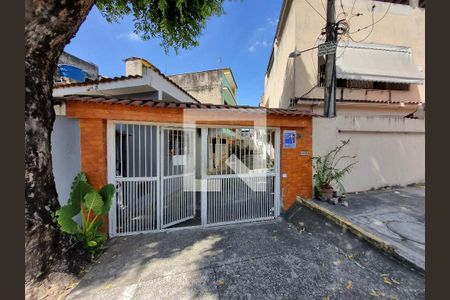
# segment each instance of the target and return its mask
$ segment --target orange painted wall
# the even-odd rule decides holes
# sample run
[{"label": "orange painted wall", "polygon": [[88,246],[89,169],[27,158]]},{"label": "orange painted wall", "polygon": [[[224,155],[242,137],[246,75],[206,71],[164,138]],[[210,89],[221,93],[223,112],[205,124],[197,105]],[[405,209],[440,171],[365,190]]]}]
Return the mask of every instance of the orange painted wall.
[{"label": "orange painted wall", "polygon": [[[301,128],[297,128],[281,127],[281,144],[280,173],[282,207],[286,210],[295,203],[297,195],[307,199],[312,199],[312,122],[310,118],[309,125]],[[288,149],[283,148],[283,130],[296,130],[297,134],[296,148]],[[302,155],[301,152],[307,152],[307,156]],[[298,138],[298,134],[302,134],[302,138]],[[287,177],[283,177],[284,173]]]},{"label": "orange painted wall", "polygon": [[[98,191],[103,185],[107,184],[107,163],[106,120],[98,119],[80,119],[80,135],[81,169],[82,172],[86,173],[89,183]],[[107,233],[108,231],[107,216],[103,220],[102,232]]]},{"label": "orange painted wall", "polygon": [[[107,119],[134,121],[169,122],[179,123],[183,122],[181,110],[170,110],[166,109],[129,107],[120,105],[114,105],[77,103],[67,105],[67,116],[80,119],[81,168],[86,174],[90,183],[97,189],[107,183]],[[281,181],[281,190],[282,207],[286,210],[294,203],[297,195],[308,199],[312,197],[312,166],[311,162],[312,146],[312,117],[268,116],[268,126],[281,127],[280,147],[281,155],[280,161]],[[297,139],[297,147],[293,149],[283,149],[283,133],[284,129],[292,129],[303,136]],[[217,118],[216,124],[233,125],[247,125],[248,121],[243,122],[235,115],[225,116],[221,113],[225,120]],[[107,219],[102,228],[104,232],[108,232]],[[300,151],[308,151],[308,156],[301,156]],[[247,121],[250,116],[246,115]],[[283,178],[284,173],[287,177]]]}]

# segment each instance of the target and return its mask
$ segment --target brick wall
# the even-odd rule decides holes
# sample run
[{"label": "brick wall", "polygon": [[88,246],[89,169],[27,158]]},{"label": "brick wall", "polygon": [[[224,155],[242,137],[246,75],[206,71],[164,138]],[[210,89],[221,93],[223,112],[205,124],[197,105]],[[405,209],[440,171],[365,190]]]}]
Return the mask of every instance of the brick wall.
[{"label": "brick wall", "polygon": [[[281,127],[281,144],[280,173],[282,207],[286,210],[294,203],[297,195],[308,199],[312,198],[312,165],[311,161],[312,153],[312,122],[310,119],[307,127],[295,128]],[[288,149],[283,149],[283,130],[296,130],[297,134],[296,148]],[[301,152],[305,152],[309,152],[306,156],[301,154]],[[302,134],[302,138],[298,138],[298,134]],[[283,177],[284,173],[287,177]]]},{"label": "brick wall", "polygon": [[[107,169],[106,126],[106,121],[101,119],[80,119],[80,141],[81,163],[81,169],[86,175],[90,184],[97,190],[98,190],[107,183]],[[104,223],[101,230],[107,234],[108,230],[107,217],[104,218]]]}]

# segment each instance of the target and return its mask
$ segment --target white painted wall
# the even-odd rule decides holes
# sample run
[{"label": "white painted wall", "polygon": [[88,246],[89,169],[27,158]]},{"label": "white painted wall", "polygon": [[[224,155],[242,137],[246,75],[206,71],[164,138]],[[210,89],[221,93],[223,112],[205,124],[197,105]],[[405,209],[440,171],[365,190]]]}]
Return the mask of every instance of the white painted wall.
[{"label": "white painted wall", "polygon": [[[79,119],[71,119],[58,115],[55,120],[54,127],[51,138],[52,144],[53,172],[59,201],[61,205],[65,205],[69,197],[71,184],[76,174],[81,171],[80,154],[80,140]],[[81,224],[81,217],[76,220]]]},{"label": "white painted wall", "polygon": [[351,138],[351,142],[344,148],[342,154],[349,155],[357,155],[357,163],[349,174],[345,177],[343,182],[347,192],[363,191],[388,185],[404,185],[412,183],[425,183],[425,120],[408,119],[397,117],[339,116],[331,119],[318,117],[313,119],[313,156],[323,155],[334,148],[343,140]]}]

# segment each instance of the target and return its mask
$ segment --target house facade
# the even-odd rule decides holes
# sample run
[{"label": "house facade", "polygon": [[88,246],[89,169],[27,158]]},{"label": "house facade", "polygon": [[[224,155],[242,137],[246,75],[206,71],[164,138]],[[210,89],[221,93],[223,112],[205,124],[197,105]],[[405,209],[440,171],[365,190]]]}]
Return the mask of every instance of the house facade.
[{"label": "house facade", "polygon": [[[425,14],[424,1],[413,0],[407,1],[393,1],[343,0],[336,4],[337,21],[347,19],[349,34],[341,36],[338,44],[336,57],[337,89],[336,94],[338,115],[365,116],[405,116],[414,112],[425,103]],[[323,56],[318,56],[316,47],[294,58],[289,55],[296,50],[300,51],[314,47],[323,42],[322,30],[326,26],[323,18],[326,14],[320,0],[284,0],[265,77],[264,94],[260,105],[267,107],[297,107],[321,114],[323,110],[323,100],[324,92],[323,85],[325,60]]]},{"label": "house facade", "polygon": [[220,69],[172,75],[168,77],[175,82],[201,102],[201,103],[233,105],[237,105],[236,97],[237,89],[237,85],[233,74],[230,68],[223,68],[225,69]]},{"label": "house facade", "polygon": [[[312,114],[294,109],[269,109],[257,107],[204,104],[164,100],[85,96],[54,97],[55,109],[60,118],[75,125],[69,139],[64,139],[64,134],[57,132],[57,141],[71,143],[63,149],[53,149],[62,159],[54,161],[54,168],[67,168],[68,164],[80,166],[78,171],[85,172],[90,183],[97,189],[107,183],[115,184],[116,190],[113,204],[103,229],[111,236],[129,235],[147,232],[155,232],[176,227],[204,227],[235,223],[274,219],[295,202],[296,196],[312,198],[312,167],[311,163],[312,143]],[[286,132],[293,136],[288,144],[284,136]],[[61,195],[57,185],[59,198],[63,204],[65,198]],[[73,172],[70,179],[77,173]]]},{"label": "house facade", "polygon": [[[237,87],[230,69],[225,69],[182,75],[176,80],[163,74],[149,62],[140,58],[133,57],[125,60],[126,76],[57,84],[53,90],[56,118],[52,139],[53,168],[58,197],[62,205],[68,200],[73,177],[80,171],[85,172],[92,186],[99,188],[107,183],[115,184],[116,190],[113,204],[103,229],[111,236],[127,235],[145,232],[155,232],[176,227],[208,226],[273,219],[293,204],[298,194],[307,199],[312,197],[312,114],[295,109],[272,109],[236,105],[235,98]],[[199,101],[180,85],[198,84],[204,102]],[[292,136],[289,147],[285,147],[283,135],[287,130]],[[216,101],[221,104],[204,103]]]}]

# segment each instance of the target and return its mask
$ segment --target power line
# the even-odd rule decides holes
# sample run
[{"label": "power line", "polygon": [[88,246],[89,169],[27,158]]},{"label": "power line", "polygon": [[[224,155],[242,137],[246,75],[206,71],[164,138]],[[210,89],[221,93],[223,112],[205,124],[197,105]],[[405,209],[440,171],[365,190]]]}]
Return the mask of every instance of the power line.
[{"label": "power line", "polygon": [[309,5],[322,19],[326,21],[325,17],[320,14],[320,12],[315,8],[314,8],[308,0],[305,0]]},{"label": "power line", "polygon": [[[370,27],[374,27],[374,25],[378,23],[385,18],[391,7],[392,2],[390,2],[389,5],[384,14],[381,18],[376,21],[373,20],[374,19],[374,15],[375,3],[373,6],[372,13],[372,24],[368,25],[364,27],[360,28],[357,30],[353,32],[350,32],[350,34],[353,34],[361,31],[366,29]],[[373,32],[373,29],[372,30]]]},{"label": "power line", "polygon": [[324,0],[321,0],[321,3],[325,13],[326,13],[326,9],[324,4],[323,1]]}]

